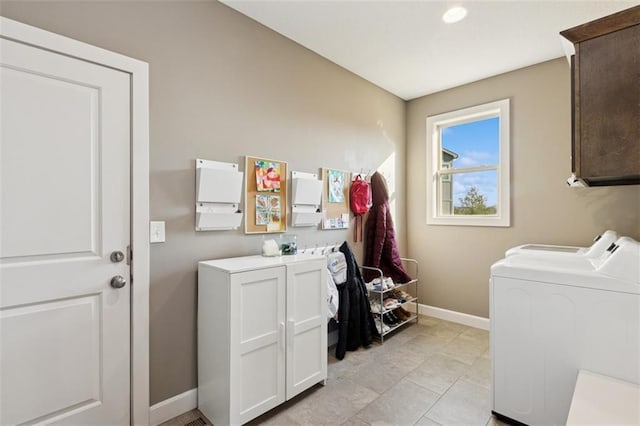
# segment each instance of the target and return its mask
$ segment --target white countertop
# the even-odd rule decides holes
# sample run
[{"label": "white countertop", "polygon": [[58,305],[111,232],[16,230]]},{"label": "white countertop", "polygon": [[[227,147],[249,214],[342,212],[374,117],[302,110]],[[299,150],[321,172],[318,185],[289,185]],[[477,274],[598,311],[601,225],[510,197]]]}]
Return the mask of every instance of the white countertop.
[{"label": "white countertop", "polygon": [[295,262],[308,261],[317,261],[321,260],[326,262],[326,257],[322,255],[299,254],[295,255],[287,255],[271,257],[266,257],[258,255],[221,259],[198,262],[200,265],[220,269],[230,273],[234,273],[257,269],[280,266]]},{"label": "white countertop", "polygon": [[640,425],[640,385],[627,382],[583,370],[579,371],[567,421],[567,425]]}]

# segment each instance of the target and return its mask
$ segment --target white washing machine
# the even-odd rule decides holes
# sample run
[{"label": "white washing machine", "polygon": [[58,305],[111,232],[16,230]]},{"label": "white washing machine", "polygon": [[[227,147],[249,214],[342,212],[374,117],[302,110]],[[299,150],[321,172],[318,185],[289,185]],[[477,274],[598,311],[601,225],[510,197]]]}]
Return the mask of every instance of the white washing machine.
[{"label": "white washing machine", "polygon": [[617,233],[611,230],[607,230],[601,234],[596,236],[593,240],[593,244],[589,247],[564,246],[558,245],[536,244],[525,244],[508,249],[505,254],[507,257],[520,254],[524,255],[547,256],[567,256],[593,258],[601,256],[610,245],[618,239]]},{"label": "white washing machine", "polygon": [[493,371],[493,412],[524,424],[537,425],[565,424],[578,372],[582,369],[634,383],[640,383],[640,243],[623,236],[617,240],[612,248],[595,260],[576,257],[522,256],[510,256],[492,265],[490,290],[491,344]]}]

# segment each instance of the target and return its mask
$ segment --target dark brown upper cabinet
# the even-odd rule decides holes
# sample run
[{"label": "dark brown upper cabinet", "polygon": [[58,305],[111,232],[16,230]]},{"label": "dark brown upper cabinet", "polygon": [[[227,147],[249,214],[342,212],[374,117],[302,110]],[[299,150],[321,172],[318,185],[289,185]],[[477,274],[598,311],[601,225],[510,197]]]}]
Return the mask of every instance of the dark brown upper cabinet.
[{"label": "dark brown upper cabinet", "polygon": [[561,32],[560,34],[574,44],[575,55],[572,59],[572,171],[591,186],[640,184],[640,5],[614,14]]}]

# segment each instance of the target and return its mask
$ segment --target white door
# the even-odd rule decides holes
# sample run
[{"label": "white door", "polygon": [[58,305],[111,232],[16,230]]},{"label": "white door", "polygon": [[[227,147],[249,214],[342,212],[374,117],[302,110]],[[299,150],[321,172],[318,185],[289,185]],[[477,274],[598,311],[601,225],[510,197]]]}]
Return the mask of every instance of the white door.
[{"label": "white door", "polygon": [[[283,267],[277,267],[232,274],[230,295],[231,299],[230,337],[231,341],[230,356],[230,386],[231,424],[243,424],[285,401],[285,334],[285,272]],[[210,309],[215,309],[215,300]]]},{"label": "white door", "polygon": [[326,378],[327,374],[327,330],[326,307],[326,264],[325,260],[294,263],[287,265],[287,356],[286,397],[289,399]]},{"label": "white door", "polygon": [[[127,260],[110,259],[113,252],[126,253],[130,238],[130,74],[2,38],[0,49],[1,71],[0,226],[0,425],[28,423],[105,424],[130,424],[130,269]],[[121,276],[126,283],[118,289],[111,285],[112,277]]]}]

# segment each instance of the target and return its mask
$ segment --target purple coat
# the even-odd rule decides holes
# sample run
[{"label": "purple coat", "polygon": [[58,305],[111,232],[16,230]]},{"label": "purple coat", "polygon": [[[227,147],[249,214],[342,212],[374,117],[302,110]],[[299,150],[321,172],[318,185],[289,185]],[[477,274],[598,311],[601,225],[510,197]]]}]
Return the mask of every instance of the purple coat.
[{"label": "purple coat", "polygon": [[[394,227],[389,206],[389,197],[386,182],[382,175],[377,172],[371,176],[372,207],[369,212],[365,227],[364,256],[364,266],[376,267],[382,270],[384,275],[392,278],[395,283],[406,283],[411,279],[402,264],[396,240]],[[368,282],[379,275],[374,271],[364,270],[365,278]]]}]

